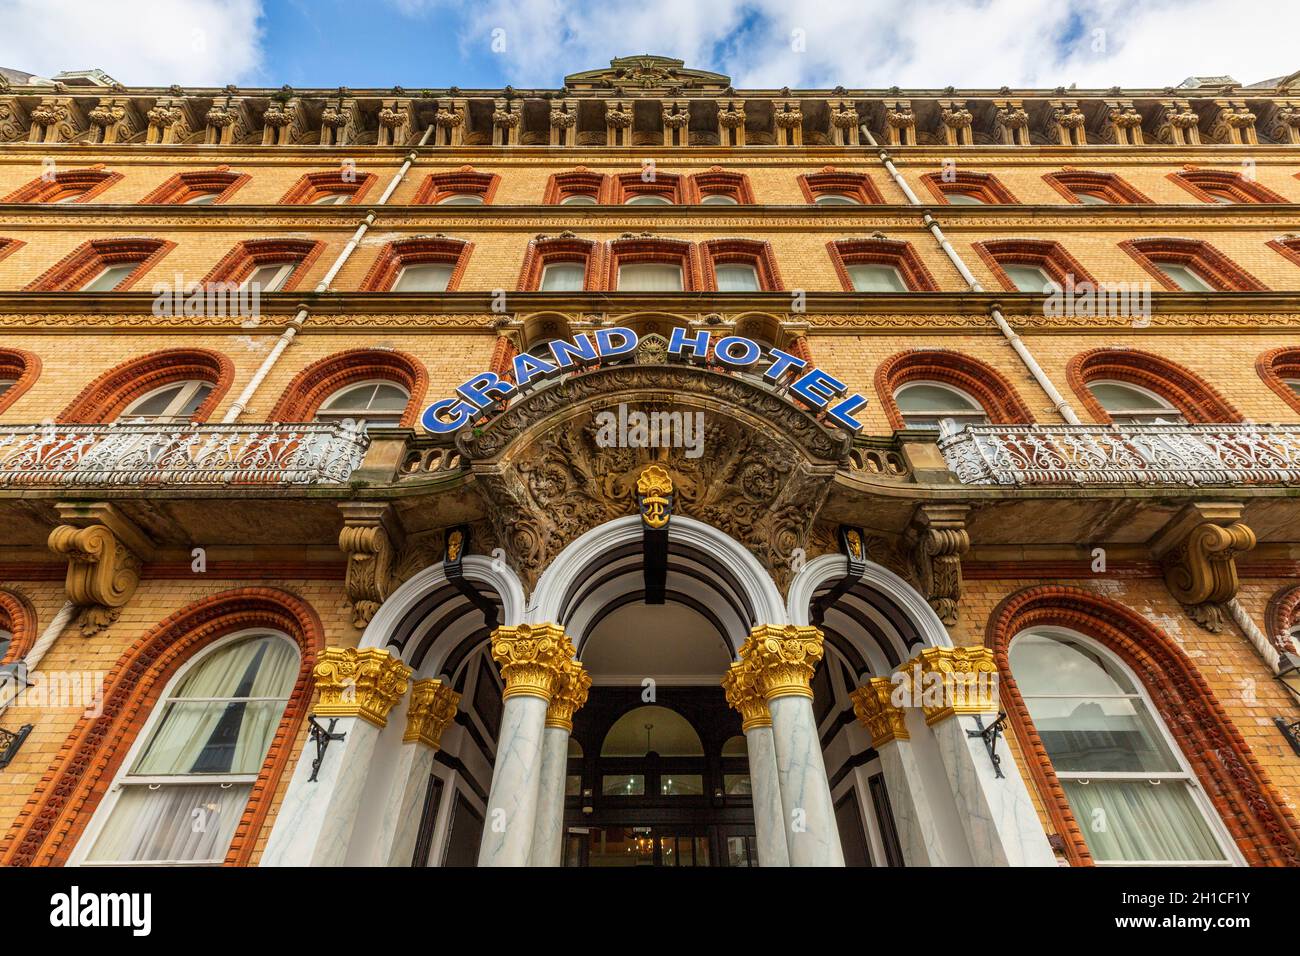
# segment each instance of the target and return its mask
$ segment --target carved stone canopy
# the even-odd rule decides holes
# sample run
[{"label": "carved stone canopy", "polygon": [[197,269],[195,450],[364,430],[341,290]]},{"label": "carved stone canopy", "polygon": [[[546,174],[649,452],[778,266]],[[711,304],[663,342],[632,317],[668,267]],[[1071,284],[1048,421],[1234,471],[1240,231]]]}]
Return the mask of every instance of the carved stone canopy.
[{"label": "carved stone canopy", "polygon": [[[648,463],[658,463],[672,476],[675,512],[715,526],[743,544],[759,558],[782,588],[789,582],[795,548],[806,548],[811,527],[850,445],[849,435],[828,429],[781,397],[740,377],[685,365],[640,364],[612,366],[575,375],[528,393],[484,428],[461,431],[457,442],[467,458],[499,540],[514,567],[530,586],[565,546],[594,526],[637,512],[636,481]],[[649,430],[637,433],[638,413],[650,421]]]}]

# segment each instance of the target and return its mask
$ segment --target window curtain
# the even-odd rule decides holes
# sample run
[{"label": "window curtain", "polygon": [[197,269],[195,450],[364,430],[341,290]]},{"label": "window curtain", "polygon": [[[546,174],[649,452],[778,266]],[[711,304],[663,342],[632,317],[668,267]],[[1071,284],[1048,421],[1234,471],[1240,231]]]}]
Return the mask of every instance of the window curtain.
[{"label": "window curtain", "polygon": [[760,290],[758,277],[754,267],[745,265],[724,265],[718,267],[716,271],[717,284],[719,292],[756,292]]},{"label": "window curtain", "polygon": [[683,290],[681,266],[666,264],[635,264],[619,267],[619,290],[641,292],[679,292]]},{"label": "window curtain", "polygon": [[544,267],[540,291],[566,292],[571,291],[583,291],[584,286],[585,268],[582,264],[568,263],[551,264]]},{"label": "window curtain", "polygon": [[108,821],[87,858],[91,862],[150,862],[175,861],[219,863],[224,859],[251,789],[249,784],[160,785],[134,785],[125,787]]},{"label": "window curtain", "polygon": [[1176,780],[1165,780],[1157,785],[1144,780],[1093,780],[1088,782],[1061,780],[1073,813],[1083,832],[1091,854],[1098,862],[1225,860],[1224,855],[1197,806],[1187,784]]}]

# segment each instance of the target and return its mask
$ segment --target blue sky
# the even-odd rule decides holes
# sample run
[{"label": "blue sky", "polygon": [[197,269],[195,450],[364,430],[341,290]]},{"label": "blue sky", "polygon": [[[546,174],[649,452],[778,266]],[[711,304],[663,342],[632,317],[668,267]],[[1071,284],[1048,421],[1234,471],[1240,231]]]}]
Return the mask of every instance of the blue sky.
[{"label": "blue sky", "polygon": [[650,52],[684,58],[690,66],[727,73],[740,86],[978,87],[1023,86],[1168,86],[1190,75],[1229,74],[1246,83],[1300,71],[1300,1],[1254,0],[1247,18],[1236,0],[622,0],[281,0],[0,0],[0,64],[47,76],[64,69],[101,68],[127,84],[264,85],[436,88],[453,84],[468,88],[557,86],[565,73],[605,66],[613,56]]}]

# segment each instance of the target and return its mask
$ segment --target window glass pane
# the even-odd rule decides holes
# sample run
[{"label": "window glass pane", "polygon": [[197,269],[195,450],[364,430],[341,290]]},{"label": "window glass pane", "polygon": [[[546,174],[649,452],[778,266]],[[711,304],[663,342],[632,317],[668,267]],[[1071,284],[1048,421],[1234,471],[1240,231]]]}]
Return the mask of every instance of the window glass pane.
[{"label": "window glass pane", "polygon": [[1047,290],[1060,291],[1060,285],[1041,267],[1021,264],[1004,264],[1003,268],[1018,291],[1033,293],[1043,293]]},{"label": "window glass pane", "polygon": [[696,795],[703,795],[703,776],[698,774],[687,774],[665,773],[660,777],[660,793],[665,796]]},{"label": "window glass pane", "polygon": [[900,411],[905,413],[966,412],[984,413],[982,407],[972,399],[951,388],[935,384],[923,383],[917,383],[903,386],[898,392],[895,399]]},{"label": "window glass pane", "polygon": [[582,788],[582,777],[579,775],[567,775],[566,780],[565,793],[566,797],[580,796]]},{"label": "window glass pane", "polygon": [[219,193],[213,192],[206,192],[193,196],[186,200],[185,204],[192,205],[202,205],[215,203],[219,196]]},{"label": "window glass pane", "polygon": [[12,640],[12,633],[6,629],[0,628],[0,660],[3,659],[8,650]]},{"label": "window glass pane", "polygon": [[949,204],[956,205],[981,205],[985,204],[984,200],[978,196],[966,193],[958,192],[947,192],[946,197]]},{"label": "window glass pane", "polygon": [[454,194],[443,199],[438,202],[439,205],[484,205],[484,197],[477,194]]},{"label": "window glass pane", "polygon": [[752,794],[751,776],[747,774],[724,774],[724,789],[727,796],[748,796]]},{"label": "window glass pane", "polygon": [[672,264],[650,263],[643,263],[619,266],[618,291],[667,292],[682,291],[683,286],[681,266]]},{"label": "window glass pane", "polygon": [[54,204],[66,204],[74,202],[82,196],[86,190],[78,190],[66,193],[51,201]]},{"label": "window glass pane", "polygon": [[1087,781],[1061,780],[1071,809],[1083,832],[1091,854],[1100,862],[1153,861],[1219,861],[1227,858],[1210,829],[1187,784],[1177,780],[1168,780],[1157,784],[1144,780],[1095,780]]},{"label": "window glass pane", "polygon": [[1156,267],[1182,291],[1201,292],[1215,291],[1213,286],[1192,269],[1184,264],[1171,262],[1155,262]]},{"label": "window glass pane", "polygon": [[688,756],[704,757],[705,753],[700,737],[688,720],[673,710],[658,705],[647,705],[635,709],[623,715],[610,728],[602,744],[600,753],[602,757],[642,757],[651,752],[667,757]]},{"label": "window glass pane", "polygon": [[333,205],[344,204],[351,198],[351,194],[347,193],[332,193],[315,198],[311,203],[313,205]]},{"label": "window glass pane", "polygon": [[542,273],[540,291],[582,291],[584,287],[585,271],[585,265],[578,263],[553,263],[545,266]]},{"label": "window glass pane", "polygon": [[97,839],[87,859],[92,862],[192,862],[220,863],[224,858],[251,791],[251,784],[216,785],[174,785],[155,787],[136,785],[124,787],[109,819]]},{"label": "window glass pane", "polygon": [[285,262],[263,264],[256,266],[243,285],[252,288],[257,288],[262,292],[268,293],[279,291],[285,281],[292,272],[297,263]]},{"label": "window glass pane", "polygon": [[732,196],[725,194],[710,194],[702,197],[701,204],[710,205],[737,205],[738,201]]},{"label": "window glass pane", "polygon": [[580,206],[597,205],[597,200],[595,196],[583,194],[575,194],[567,196],[561,200],[560,205],[571,205]]},{"label": "window glass pane", "polygon": [[1094,194],[1086,192],[1076,192],[1075,195],[1081,204],[1090,205],[1105,205],[1110,204],[1110,200]]},{"label": "window glass pane", "polygon": [[624,204],[631,205],[668,205],[672,204],[671,200],[666,197],[652,194],[639,194],[627,199]]},{"label": "window glass pane", "polygon": [[[1292,391],[1300,395],[1300,379],[1288,379],[1283,381]],[[7,385],[4,383],[0,383],[0,394],[2,394]]]},{"label": "window glass pane", "polygon": [[1109,412],[1118,412],[1149,409],[1155,411],[1167,410],[1173,412],[1172,406],[1149,392],[1118,383],[1106,382],[1094,382],[1088,384],[1088,388],[1103,408]]},{"label": "window glass pane", "polygon": [[82,287],[80,291],[93,292],[102,292],[113,291],[133,272],[137,269],[140,263],[124,263],[110,266],[106,268]]},{"label": "window glass pane", "polygon": [[638,774],[630,775],[606,775],[602,777],[602,796],[643,796],[645,792],[645,780],[643,775]]},{"label": "window glass pane", "polygon": [[1229,194],[1218,192],[1209,192],[1210,197],[1215,203],[1222,204],[1236,204],[1237,201],[1235,197]]},{"label": "window glass pane", "polygon": [[885,264],[860,264],[847,266],[847,270],[854,289],[859,292],[900,293],[910,291],[900,272],[896,267]]},{"label": "window glass pane", "polygon": [[719,292],[756,292],[761,289],[757,272],[753,266],[742,264],[724,264],[716,267],[717,284]]},{"label": "window glass pane", "polygon": [[16,380],[10,379],[0,379],[0,395],[2,395],[8,390],[16,384]]},{"label": "window glass pane", "polygon": [[133,417],[154,417],[164,413],[179,396],[180,392],[188,388],[193,383],[183,382],[162,388],[137,400],[124,411],[123,415]]},{"label": "window glass pane", "polygon": [[1025,700],[1037,729],[1055,769],[1058,773],[1119,772],[1177,772],[1181,769],[1174,755],[1162,738],[1141,698],[1031,697],[1026,695]]},{"label": "window glass pane", "polygon": [[815,197],[814,202],[818,205],[857,205],[861,204],[857,199],[848,195],[837,193],[822,193]]},{"label": "window glass pane", "polygon": [[1064,636],[1028,633],[1019,636],[1013,641],[1009,653],[1009,660],[1018,686],[1024,696],[1051,694],[1093,697],[1100,696],[1131,696],[1138,692],[1130,678],[1109,658],[1096,652],[1092,647]]},{"label": "window glass pane", "polygon": [[720,754],[725,757],[748,757],[748,747],[746,739],[743,735],[734,735],[725,741]]},{"label": "window glass pane", "polygon": [[400,412],[404,410],[409,398],[405,389],[391,383],[383,382],[366,382],[343,389],[331,396],[322,406],[321,410],[331,412],[358,412],[379,411]]},{"label": "window glass pane", "polygon": [[402,292],[441,292],[445,291],[452,275],[453,268],[451,264],[439,263],[421,263],[403,267],[393,286],[393,291]]}]

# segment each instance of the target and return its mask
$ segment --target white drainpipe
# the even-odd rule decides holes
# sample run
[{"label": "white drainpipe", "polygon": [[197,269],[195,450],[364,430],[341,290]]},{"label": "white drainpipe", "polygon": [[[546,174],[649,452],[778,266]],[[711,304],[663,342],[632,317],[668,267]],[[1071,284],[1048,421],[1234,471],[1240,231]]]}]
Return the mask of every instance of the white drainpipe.
[{"label": "white drainpipe", "polygon": [[[299,308],[290,324],[281,335],[273,348],[222,419],[223,423],[236,422],[262,383],[302,328],[309,314],[308,308],[304,305]],[[327,272],[312,290],[318,294],[328,291],[330,285],[376,219],[376,213],[371,209]],[[389,183],[377,202],[377,206],[384,206],[409,171],[418,154],[418,149],[426,145],[434,130],[434,125],[430,124],[426,129],[419,143],[407,155],[405,161]]]},{"label": "white drainpipe", "polygon": [[[1070,425],[1082,424],[1072,407],[1055,386],[1024,343],[1007,322],[996,304],[990,307],[990,314],[999,330],[1052,402],[1057,412]],[[923,214],[923,222],[973,293],[986,291],[971,272],[944,234],[938,223],[928,211]],[[886,150],[880,147],[865,124],[859,128],[870,144],[878,150],[878,155],[886,170],[907,198],[909,204],[916,206],[923,205],[896,168]]]}]

